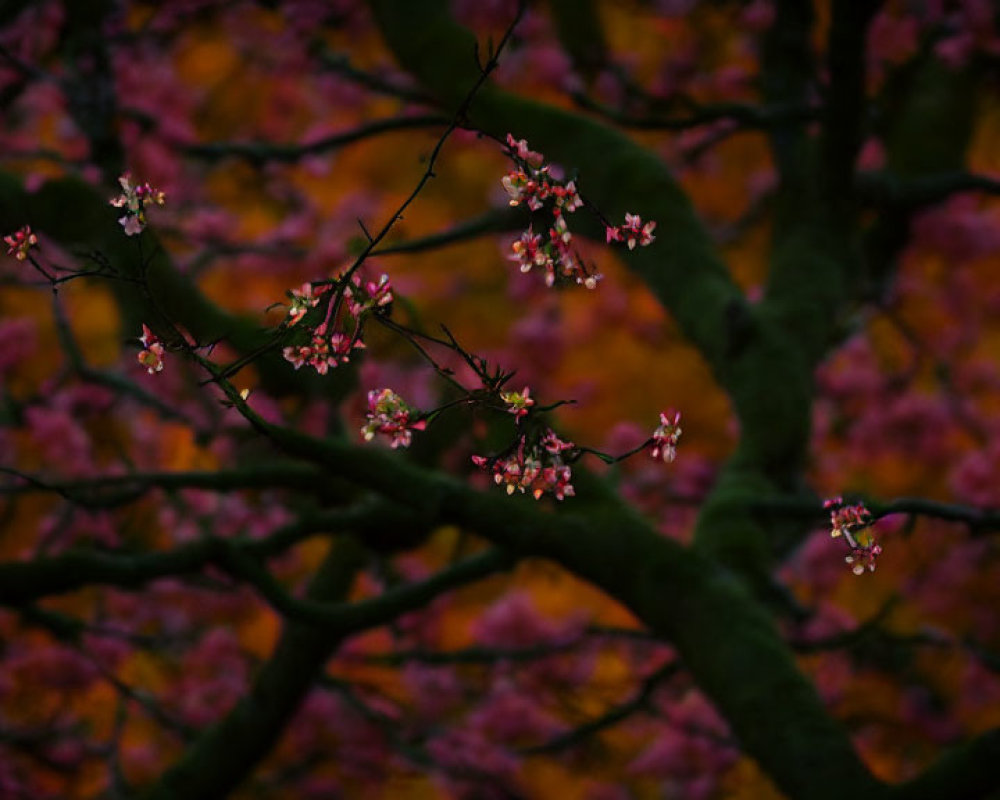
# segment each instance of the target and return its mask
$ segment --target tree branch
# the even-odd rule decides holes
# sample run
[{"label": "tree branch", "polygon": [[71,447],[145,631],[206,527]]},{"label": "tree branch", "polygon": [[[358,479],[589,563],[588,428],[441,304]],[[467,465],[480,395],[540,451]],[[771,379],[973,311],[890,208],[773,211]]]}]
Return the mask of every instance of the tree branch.
[{"label": "tree branch", "polygon": [[878,784],[859,761],[843,731],[827,714],[813,686],[803,677],[768,614],[753,601],[743,584],[703,555],[661,536],[631,509],[612,499],[585,507],[582,514],[546,512],[525,498],[523,503],[499,493],[478,493],[452,478],[433,473],[377,449],[354,447],[335,440],[318,440],[287,428],[270,424],[250,409],[231,385],[222,383],[227,396],[255,427],[288,454],[322,463],[327,469],[442,523],[452,523],[479,533],[509,553],[548,557],[617,598],[656,634],[673,642],[697,682],[724,714],[747,752],[759,761],[783,790],[793,797],[830,798],[877,796]]},{"label": "tree branch", "polygon": [[268,142],[236,142],[180,143],[175,145],[186,155],[204,160],[212,161],[228,158],[239,158],[255,164],[271,162],[293,163],[307,157],[322,154],[355,142],[362,141],[380,134],[406,130],[446,126],[452,121],[447,116],[426,114],[428,115],[396,117],[363,124],[351,130],[329,136],[304,144],[276,144]]},{"label": "tree branch", "polygon": [[612,708],[588,722],[555,737],[544,743],[522,749],[521,753],[528,756],[543,755],[561,751],[579,745],[594,735],[621,722],[636,713],[645,709],[659,685],[675,675],[681,666],[675,660],[662,666],[644,680],[635,696],[630,700]]},{"label": "tree branch", "polygon": [[1000,179],[985,175],[958,171],[910,176],[899,175],[888,172],[862,172],[857,177],[857,189],[862,200],[873,206],[911,212],[944,201],[954,194],[976,192],[993,195],[1000,195]]},{"label": "tree branch", "polygon": [[72,551],[56,556],[23,561],[0,563],[0,605],[18,607],[32,603],[43,597],[67,593],[88,586],[102,585],[133,589],[160,578],[198,573],[209,565],[225,566],[236,555],[254,559],[262,559],[278,555],[305,539],[322,532],[349,530],[362,533],[394,524],[407,524],[400,514],[387,516],[385,508],[360,506],[356,508],[317,514],[280,528],[268,537],[256,541],[207,538],[163,552],[140,554],[112,553],[93,551]]},{"label": "tree branch", "polygon": [[[273,747],[340,641],[335,636],[320,636],[312,625],[288,623],[273,653],[256,677],[250,690],[229,713],[204,733],[158,781],[142,796],[144,800],[217,800],[228,795]],[[365,554],[353,539],[345,537],[332,547],[307,592],[309,601],[329,603],[344,598],[350,590],[356,572],[363,562]]]}]

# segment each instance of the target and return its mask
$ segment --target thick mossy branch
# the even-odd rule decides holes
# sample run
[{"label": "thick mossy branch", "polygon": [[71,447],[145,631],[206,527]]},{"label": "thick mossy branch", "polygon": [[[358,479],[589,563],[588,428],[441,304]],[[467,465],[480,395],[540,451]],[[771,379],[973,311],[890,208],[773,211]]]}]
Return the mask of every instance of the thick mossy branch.
[{"label": "thick mossy branch", "polygon": [[125,589],[137,589],[157,579],[194,574],[213,564],[226,564],[233,549],[257,560],[281,554],[305,539],[322,532],[341,529],[363,530],[374,524],[389,524],[402,521],[398,515],[395,519],[369,509],[349,509],[341,511],[329,511],[288,524],[261,540],[230,540],[206,538],[168,550],[147,553],[107,552],[92,550],[72,550],[57,556],[0,563],[0,605],[16,607],[26,605],[46,597],[68,593],[90,586],[113,586]]},{"label": "thick mossy branch", "polygon": [[863,140],[868,106],[866,88],[867,35],[870,22],[882,4],[882,0],[835,0],[832,7],[832,19],[828,36],[826,60],[829,75],[824,108],[819,177],[823,195],[830,210],[830,225],[848,230],[854,229],[854,182],[855,162]]},{"label": "thick mossy branch", "polygon": [[425,515],[478,532],[510,554],[550,558],[624,603],[654,632],[675,643],[684,662],[728,720],[742,745],[792,798],[877,797],[878,786],[854,754],[841,728],[829,717],[811,684],[801,675],[768,614],[752,599],[744,584],[708,558],[659,535],[631,509],[607,496],[604,502],[587,506],[584,514],[552,513],[527,498],[511,498],[499,492],[478,493],[457,480],[415,466],[384,450],[352,446],[336,440],[320,440],[261,420],[233,391],[228,396],[251,422],[287,454],[321,464],[333,474],[355,481]]},{"label": "thick mossy branch", "polygon": [[[814,16],[813,4],[799,0],[778,0],[775,5],[775,20],[764,37],[761,58],[760,90],[765,103],[771,107],[791,108],[808,106],[815,81],[815,61],[813,56],[811,38]],[[809,188],[809,172],[806,166],[807,148],[806,120],[791,118],[771,126],[768,132],[772,157],[780,177],[779,209],[793,211],[796,207],[795,197]]]},{"label": "thick mossy branch", "polygon": [[967,174],[965,153],[971,138],[977,102],[978,83],[972,70],[955,70],[943,64],[929,51],[901,76],[892,81],[883,92],[881,115],[885,121],[886,174],[872,187],[870,176],[861,176],[859,190],[866,195],[874,187],[873,199],[881,204],[880,213],[865,235],[866,272],[864,289],[870,297],[880,298],[885,295],[896,270],[898,258],[909,242],[912,216],[924,207],[944,200],[954,192],[970,190],[999,192],[1000,183]]},{"label": "thick mossy branch", "polygon": [[144,797],[148,800],[215,800],[225,796],[250,775],[259,761],[271,750],[307,692],[320,677],[324,663],[350,634],[379,626],[420,607],[449,590],[471,583],[510,565],[510,557],[499,551],[489,551],[450,566],[424,581],[395,588],[373,598],[355,603],[341,603],[349,590],[355,570],[362,565],[366,553],[353,539],[345,538],[336,543],[325,560],[304,599],[298,600],[278,589],[269,599],[290,619],[270,661],[265,664],[247,696],[217,724],[208,730]]},{"label": "thick mossy branch", "polygon": [[[253,771],[254,767],[272,748],[340,642],[339,637],[318,635],[314,626],[304,623],[288,623],[270,659],[259,672],[250,690],[230,712],[201,736],[143,797],[147,800],[217,800],[226,796]],[[332,547],[307,592],[308,600],[328,603],[345,599],[350,589],[356,572],[363,564],[365,553],[352,539],[344,538]]]},{"label": "thick mossy branch", "polygon": [[[857,237],[854,172],[868,108],[865,83],[866,35],[869,22],[880,4],[874,0],[839,0],[833,4],[826,56],[828,75],[819,140],[812,139],[801,125],[784,139],[773,138],[773,150],[782,175],[769,280],[763,311],[780,325],[786,336],[796,341],[802,354],[802,369],[810,373],[837,339],[837,326],[845,305],[858,295],[861,284],[861,260]],[[807,58],[812,30],[802,12],[793,10],[808,3],[779,3],[780,15],[790,18],[785,35],[789,42],[787,59],[779,60],[772,70],[788,79],[796,62]],[[782,98],[788,103],[800,98],[809,87],[792,79],[793,96]]]},{"label": "thick mossy branch", "polygon": [[974,122],[980,84],[971,68],[956,70],[944,64],[932,53],[928,53],[913,68],[907,85],[899,88],[892,98],[887,98],[885,142],[887,168],[896,174],[908,177],[945,172],[960,172],[966,168],[965,155]]},{"label": "thick mossy branch", "polygon": [[991,195],[1000,195],[1000,181],[992,177],[959,170],[906,177],[887,172],[861,172],[856,179],[856,187],[861,200],[876,208],[905,211],[914,211],[943,201],[954,195],[964,193],[981,193]]},{"label": "thick mossy branch", "polygon": [[[860,273],[860,256],[853,238],[853,169],[866,103],[864,88],[864,48],[866,23],[876,4],[867,0],[835,3],[826,63],[831,76],[822,113],[823,129],[818,141],[801,121],[771,128],[771,150],[780,177],[775,206],[773,245],[767,288],[761,311],[797,347],[800,374],[810,374],[835,340],[837,320]],[[812,40],[815,22],[812,4],[793,0],[780,0],[775,23],[766,36],[762,62],[762,90],[768,103],[792,105],[805,103],[816,87],[816,67]]]},{"label": "thick mossy branch", "polygon": [[50,479],[0,466],[0,473],[12,477],[10,485],[0,485],[0,496],[19,496],[37,493],[54,493],[84,508],[112,508],[128,504],[157,488],[168,491],[189,488],[196,488],[222,492],[244,489],[297,489],[313,494],[330,491],[331,485],[322,483],[323,475],[313,465],[291,462],[273,462],[228,470],[208,471],[175,471],[109,475],[71,480]]}]

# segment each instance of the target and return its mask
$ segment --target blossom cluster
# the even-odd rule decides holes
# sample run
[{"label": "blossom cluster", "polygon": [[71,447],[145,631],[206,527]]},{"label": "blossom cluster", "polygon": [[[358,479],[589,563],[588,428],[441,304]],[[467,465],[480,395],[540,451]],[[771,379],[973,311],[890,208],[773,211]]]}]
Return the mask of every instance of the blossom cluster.
[{"label": "blossom cluster", "polygon": [[366,415],[366,423],[361,429],[361,434],[366,441],[371,441],[377,433],[390,437],[392,449],[408,447],[412,440],[412,431],[424,430],[426,426],[426,419],[414,419],[416,412],[397,394],[389,388],[371,390],[368,394],[368,411]]},{"label": "blossom cluster", "polygon": [[123,227],[125,234],[130,236],[139,234],[145,227],[147,222],[145,212],[146,206],[151,203],[162,206],[165,202],[165,193],[153,188],[148,182],[134,185],[130,174],[126,173],[119,177],[119,183],[122,189],[122,193],[109,201],[112,206],[125,209],[125,214],[117,220]]},{"label": "blossom cluster", "polygon": [[8,246],[8,255],[13,255],[17,260],[24,261],[28,256],[28,252],[31,247],[37,244],[37,237],[32,231],[30,226],[25,225],[14,233],[4,236],[4,241]]},{"label": "blossom cluster", "polygon": [[501,398],[507,406],[509,413],[513,414],[518,422],[529,413],[529,410],[535,403],[534,399],[530,397],[530,388],[526,386],[521,392],[517,392],[513,391],[500,393]]},{"label": "blossom cluster", "polygon": [[293,289],[288,292],[291,301],[288,313],[288,326],[294,326],[303,318],[310,309],[317,306],[323,293],[328,289],[328,285],[320,285],[315,291],[312,283],[306,282],[298,289]]},{"label": "blossom cluster", "polygon": [[362,317],[367,312],[385,310],[393,301],[391,282],[386,274],[377,281],[365,281],[355,274],[335,292],[329,283],[315,287],[309,282],[289,292],[288,327],[296,326],[312,309],[317,307],[324,296],[328,296],[325,318],[317,324],[302,326],[308,329],[309,338],[305,342],[286,346],[282,356],[298,370],[304,365],[310,366],[323,376],[331,369],[349,362],[354,350],[366,349],[362,337]]},{"label": "blossom cluster", "polygon": [[549,491],[560,501],[576,493],[570,481],[572,477],[571,468],[564,460],[564,454],[576,448],[573,443],[562,440],[551,430],[547,430],[543,436],[529,443],[527,436],[521,435],[512,453],[504,457],[488,457],[477,455],[472,456],[473,463],[482,470],[491,472],[496,484],[505,486],[508,494],[530,491],[536,501]]},{"label": "blossom cluster", "polygon": [[551,287],[559,280],[570,280],[594,289],[601,275],[589,271],[572,246],[573,238],[565,219],[565,214],[572,213],[584,204],[573,180],[563,183],[552,175],[550,166],[544,164],[544,157],[539,153],[530,150],[525,140],[517,140],[509,133],[507,137],[508,154],[515,162],[516,168],[502,178],[501,182],[508,195],[510,206],[526,205],[533,213],[547,208],[551,221],[546,234],[535,233],[533,224],[510,246],[513,252],[509,259],[519,264],[521,272],[526,273],[537,267],[544,271],[546,285]]},{"label": "blossom cluster", "polygon": [[143,323],[142,328],[142,334],[139,338],[143,348],[137,357],[138,362],[147,369],[148,374],[153,375],[162,371],[164,364],[163,360],[165,351],[162,341]]},{"label": "blossom cluster", "polygon": [[391,304],[394,298],[390,281],[388,275],[382,274],[378,281],[363,281],[356,273],[352,278],[352,283],[344,288],[344,297],[348,304],[348,309],[353,316],[358,317],[365,311],[384,308]]},{"label": "blossom cluster", "polygon": [[323,322],[312,329],[310,340],[305,344],[288,346],[283,349],[283,357],[293,365],[297,371],[304,365],[312,366],[320,375],[325,375],[330,369],[349,362],[353,349],[365,349],[365,345],[357,335],[349,335],[339,331],[329,333],[327,323]]},{"label": "blossom cluster", "polygon": [[[559,280],[569,280],[593,290],[602,276],[589,270],[573,247],[573,237],[565,217],[584,205],[574,181],[563,182],[554,177],[550,166],[545,164],[543,155],[530,149],[524,139],[517,140],[508,132],[507,137],[507,154],[515,163],[515,168],[500,180],[512,206],[526,205],[532,212],[547,210],[551,222],[546,233],[536,233],[533,224],[511,245],[512,255],[508,258],[518,264],[521,272],[526,273],[537,267],[544,271],[546,285],[551,287]],[[639,215],[626,213],[624,226],[605,225],[607,243],[624,242],[630,249],[651,244],[655,239],[653,232],[657,224],[653,221],[643,223]]]},{"label": "blossom cluster", "polygon": [[630,251],[637,245],[646,247],[656,239],[652,232],[656,227],[656,221],[650,221],[643,224],[641,217],[630,213],[625,213],[625,224],[621,226],[606,226],[606,242],[611,243],[612,241],[625,242]]},{"label": "blossom cluster", "polygon": [[841,497],[825,500],[823,508],[830,512],[831,538],[843,537],[850,550],[844,561],[850,565],[854,574],[861,575],[865,570],[874,571],[876,566],[876,560],[883,550],[876,540],[872,527],[873,516],[863,503],[846,504]]},{"label": "blossom cluster", "polygon": [[674,462],[676,456],[676,446],[682,431],[679,424],[681,417],[680,412],[672,410],[660,413],[660,423],[653,434],[651,456],[658,460],[662,459],[666,463]]}]

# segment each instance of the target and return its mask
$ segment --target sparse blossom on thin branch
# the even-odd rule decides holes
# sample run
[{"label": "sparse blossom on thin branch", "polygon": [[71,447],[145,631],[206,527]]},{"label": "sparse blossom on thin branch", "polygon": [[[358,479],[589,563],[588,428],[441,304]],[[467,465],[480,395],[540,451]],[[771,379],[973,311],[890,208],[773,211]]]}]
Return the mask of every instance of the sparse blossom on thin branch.
[{"label": "sparse blossom on thin branch", "polygon": [[145,210],[147,205],[151,203],[162,206],[165,202],[165,193],[153,188],[148,182],[133,185],[130,173],[126,173],[119,177],[119,182],[123,193],[110,200],[110,204],[117,208],[124,208],[126,213],[118,220],[123,227],[125,234],[130,236],[139,234],[145,227],[147,223]]},{"label": "sparse blossom on thin branch", "polygon": [[606,226],[606,242],[624,242],[631,251],[637,244],[644,247],[656,240],[653,231],[656,227],[656,221],[650,221],[643,224],[641,217],[635,214],[625,213],[625,224],[621,226]]},{"label": "sparse blossom on thin branch", "polygon": [[378,434],[389,436],[392,449],[408,447],[412,440],[412,431],[425,430],[426,420],[414,419],[416,412],[397,394],[388,388],[369,391],[368,396],[368,411],[366,415],[366,423],[360,430],[365,441],[371,441]]},{"label": "sparse blossom on thin branch", "polygon": [[350,313],[356,317],[366,310],[384,308],[393,302],[392,286],[388,275],[383,274],[378,281],[363,281],[356,273],[352,278],[352,284],[345,287],[344,294],[349,306]]},{"label": "sparse blossom on thin branch", "polygon": [[824,501],[824,508],[830,512],[831,537],[844,539],[849,549],[845,562],[850,565],[853,573],[857,575],[863,574],[865,570],[874,571],[876,567],[876,561],[883,551],[876,539],[872,526],[874,520],[872,514],[863,503],[846,504],[840,496]]},{"label": "sparse blossom on thin branch", "polygon": [[324,285],[314,290],[312,283],[306,282],[298,289],[293,289],[289,291],[290,302],[288,316],[288,325],[292,326],[297,324],[306,314],[312,308],[318,305],[321,296],[328,288]]},{"label": "sparse blossom on thin branch", "polygon": [[355,338],[338,331],[328,335],[326,324],[321,324],[314,329],[310,340],[307,344],[284,347],[283,355],[298,371],[304,364],[312,367],[321,375],[325,375],[330,369],[349,362],[351,354],[355,349],[364,349],[365,345],[359,338]]},{"label": "sparse blossom on thin branch", "polygon": [[655,459],[669,463],[674,461],[676,457],[676,446],[682,431],[679,424],[681,417],[680,412],[672,410],[660,413],[660,424],[653,433],[651,456]]},{"label": "sparse blossom on thin branch", "polygon": [[164,366],[164,358],[165,350],[161,340],[143,323],[142,328],[142,334],[139,338],[143,348],[137,357],[138,362],[147,369],[148,374],[153,375],[162,371]]},{"label": "sparse blossom on thin branch", "polygon": [[13,233],[5,236],[4,241],[8,246],[7,254],[12,255],[18,260],[22,261],[27,259],[30,248],[36,245],[38,241],[36,236],[32,231],[30,226],[26,225]]},{"label": "sparse blossom on thin branch", "polygon": [[[349,280],[342,278],[337,290],[337,283],[315,285],[307,283],[289,292],[291,303],[289,307],[288,328],[296,326],[326,296],[326,319],[312,326],[308,323],[297,328],[293,337],[300,340],[283,348],[283,356],[297,370],[306,365],[313,367],[321,375],[327,374],[330,369],[349,362],[353,351],[366,348],[362,338],[364,316],[373,312],[386,313],[394,298],[391,283],[387,275],[382,275],[378,281],[364,281],[356,274]],[[298,331],[305,329],[309,334],[308,340],[302,342]]]},{"label": "sparse blossom on thin branch", "polygon": [[501,392],[500,397],[508,407],[508,411],[515,416],[518,421],[529,413],[529,410],[535,403],[534,399],[530,397],[530,388],[526,386],[521,392],[512,391],[508,392]]}]

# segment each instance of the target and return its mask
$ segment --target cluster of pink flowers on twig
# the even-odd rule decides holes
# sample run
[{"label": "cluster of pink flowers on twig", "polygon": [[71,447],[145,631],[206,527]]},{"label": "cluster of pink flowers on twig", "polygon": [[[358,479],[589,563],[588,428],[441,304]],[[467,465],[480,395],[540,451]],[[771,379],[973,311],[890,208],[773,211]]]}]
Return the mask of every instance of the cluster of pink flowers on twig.
[{"label": "cluster of pink flowers on twig", "polygon": [[162,371],[164,366],[164,359],[165,350],[162,341],[143,323],[142,328],[142,334],[139,338],[143,348],[137,357],[138,362],[147,369],[148,374],[153,375]]},{"label": "cluster of pink flowers on twig", "polygon": [[297,369],[307,364],[323,376],[332,368],[348,363],[354,351],[366,348],[361,336],[363,328],[362,321],[364,314],[386,308],[393,300],[392,288],[388,276],[384,275],[377,281],[363,281],[356,273],[349,281],[345,280],[337,290],[334,285],[324,284],[318,286],[308,283],[288,292],[291,300],[288,316],[288,327],[297,326],[326,296],[325,318],[311,326],[307,323],[303,326],[309,330],[309,339],[304,342],[287,346],[283,350],[283,357]]},{"label": "cluster of pink flowers on twig", "polygon": [[125,234],[130,236],[139,234],[145,227],[147,222],[145,211],[146,206],[151,203],[162,206],[165,202],[165,193],[153,188],[148,182],[140,184],[133,185],[130,173],[126,173],[118,178],[123,192],[118,196],[110,200],[110,204],[117,208],[124,208],[126,213],[118,220],[123,227]]},{"label": "cluster of pink flowers on twig", "polygon": [[349,362],[352,352],[356,349],[365,349],[365,345],[357,335],[350,335],[337,331],[329,334],[326,322],[318,324],[312,331],[310,341],[306,344],[288,346],[283,349],[283,357],[293,365],[297,371],[304,365],[312,366],[320,375],[325,375],[330,369]]},{"label": "cluster of pink flowers on twig", "polygon": [[294,326],[303,318],[310,309],[317,306],[323,293],[328,289],[329,285],[320,285],[315,291],[311,283],[306,282],[298,289],[293,289],[288,292],[291,301],[288,312],[288,326]]},{"label": "cluster of pink flowers on twig", "polygon": [[368,411],[366,415],[366,423],[361,429],[361,434],[366,441],[370,441],[378,434],[389,436],[392,449],[410,446],[412,439],[412,431],[424,430],[426,426],[426,419],[415,419],[417,412],[412,408],[397,394],[389,388],[371,390],[368,394]]},{"label": "cluster of pink flowers on twig", "polygon": [[351,284],[345,287],[344,294],[350,313],[357,318],[365,311],[384,308],[393,302],[392,288],[388,275],[382,274],[378,281],[364,281],[357,275],[353,275]]},{"label": "cluster of pink flowers on twig", "polygon": [[[517,140],[508,132],[507,137],[507,154],[515,163],[515,168],[502,178],[502,184],[508,195],[510,206],[526,205],[532,212],[547,210],[551,220],[546,233],[536,233],[533,224],[512,243],[510,259],[519,265],[521,272],[526,273],[537,267],[544,271],[546,285],[551,287],[559,280],[569,280],[593,290],[602,276],[590,270],[573,247],[573,237],[565,217],[584,205],[574,180],[564,182],[553,177],[551,167],[545,164],[543,155],[530,149],[525,139]],[[644,223],[639,215],[626,213],[624,226],[605,225],[607,243],[624,242],[630,249],[651,244],[655,239],[653,232],[657,224],[652,221]]]},{"label": "cluster of pink flowers on twig", "polygon": [[536,234],[532,224],[512,245],[511,259],[519,264],[521,272],[526,273],[537,267],[544,271],[546,285],[553,286],[559,278],[570,280],[594,289],[601,275],[589,271],[572,246],[572,236],[565,219],[565,214],[572,213],[584,204],[573,181],[563,182],[553,177],[541,154],[529,149],[525,140],[517,140],[509,133],[507,137],[508,154],[515,162],[516,168],[503,177],[501,182],[508,195],[510,206],[526,205],[533,213],[547,208],[552,219],[546,235]]},{"label": "cluster of pink flowers on twig", "polygon": [[679,411],[670,410],[660,413],[660,424],[653,433],[651,455],[655,459],[669,463],[674,461],[676,457],[676,446],[682,431],[680,424],[681,415]]},{"label": "cluster of pink flowers on twig", "polygon": [[876,561],[882,550],[875,537],[872,527],[874,520],[872,514],[863,503],[846,504],[841,497],[825,500],[823,508],[830,512],[831,537],[836,538],[843,537],[850,551],[844,560],[851,566],[853,574],[862,575],[865,570],[874,571],[876,567]]},{"label": "cluster of pink flowers on twig", "polygon": [[650,221],[644,224],[640,216],[626,212],[625,217],[625,224],[621,226],[606,226],[606,242],[625,242],[630,251],[637,245],[646,247],[656,239],[652,232],[656,227],[656,221]]},{"label": "cluster of pink flowers on twig", "polygon": [[492,474],[496,484],[505,486],[508,494],[530,491],[535,499],[539,499],[546,493],[550,493],[560,501],[575,494],[571,481],[572,476],[571,467],[564,461],[564,454],[574,449],[575,444],[560,439],[552,430],[547,430],[544,435],[531,441],[524,434],[520,437],[512,453],[504,457],[487,457],[473,454],[472,461],[477,467]]},{"label": "cluster of pink flowers on twig", "polygon": [[518,422],[529,413],[529,410],[535,403],[534,399],[530,397],[530,388],[526,386],[521,392],[512,391],[508,392],[501,392],[500,397],[507,406],[509,413],[513,414]]},{"label": "cluster of pink flowers on twig", "polygon": [[22,261],[28,258],[28,250],[38,242],[37,237],[32,231],[30,226],[26,225],[13,233],[5,236],[4,241],[8,246],[8,255],[12,255],[18,260]]}]

